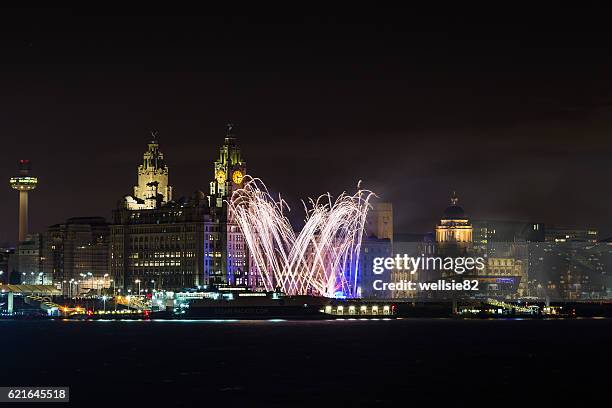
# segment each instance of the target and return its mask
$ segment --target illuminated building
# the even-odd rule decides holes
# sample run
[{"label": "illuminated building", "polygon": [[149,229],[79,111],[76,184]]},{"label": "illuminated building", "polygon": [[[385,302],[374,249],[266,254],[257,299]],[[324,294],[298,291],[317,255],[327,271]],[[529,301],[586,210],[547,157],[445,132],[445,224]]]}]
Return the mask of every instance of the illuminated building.
[{"label": "illuminated building", "polygon": [[113,212],[113,223],[111,227],[111,253],[110,264],[111,274],[118,288],[122,288],[125,293],[156,289],[178,290],[203,284],[204,268],[203,254],[205,227],[205,221],[209,213],[208,201],[202,192],[196,192],[190,197],[168,202],[158,208],[136,210],[120,207]]},{"label": "illuminated building", "polygon": [[242,187],[243,183],[243,179],[246,174],[246,163],[241,156],[241,151],[237,144],[237,141],[234,132],[234,125],[230,123],[227,126],[227,131],[224,143],[220,149],[219,158],[215,161],[213,179],[210,183],[210,195],[215,198],[215,206],[219,208],[223,207],[223,200],[227,199],[237,189]]},{"label": "illuminated building", "polygon": [[394,232],[393,227],[393,208],[391,203],[381,202],[374,202],[368,213],[365,229],[366,237],[374,237],[380,239],[386,239],[393,243],[393,236]]},{"label": "illuminated building", "polygon": [[228,215],[227,201],[231,199],[232,192],[244,186],[243,181],[247,171],[246,162],[242,157],[234,132],[234,125],[229,122],[224,142],[220,149],[218,159],[214,162],[213,173],[213,179],[210,184],[211,210],[211,217],[208,232],[205,237],[204,247],[205,267],[207,274],[208,284],[219,287],[230,285],[235,286],[248,286],[255,287],[259,285],[260,279],[250,265],[247,247],[244,237],[236,223]]},{"label": "illuminated building", "polygon": [[22,241],[19,242],[14,253],[10,258],[9,263],[9,268],[10,280],[22,284],[38,284],[38,285],[50,283],[50,276],[44,274],[42,262],[42,239],[41,234],[27,234]]},{"label": "illuminated building", "polygon": [[[381,239],[371,236],[363,238],[361,249],[361,253],[359,267],[359,290],[358,297],[370,298],[383,297],[389,294],[384,291],[377,291],[373,289],[373,282],[377,279],[381,279],[380,275],[377,275],[373,272],[374,258],[386,258],[392,256],[392,245],[390,239]],[[390,281],[399,281],[403,276],[398,276],[399,272],[394,270],[389,272],[391,276]]]},{"label": "illuminated building", "polygon": [[478,272],[478,278],[482,291],[486,291],[487,295],[502,298],[513,298],[527,296],[528,283],[527,266],[524,260],[510,253],[507,257],[488,257],[486,266],[484,270]]},{"label": "illuminated building", "polygon": [[125,199],[127,208],[131,210],[154,209],[172,200],[172,188],[168,184],[168,167],[165,162],[163,153],[159,150],[159,146],[156,133],[152,133],[152,140],[149,142],[147,151],[143,154],[143,163],[138,168],[137,184],[134,188],[134,192],[133,196],[126,196]]},{"label": "illuminated building", "polygon": [[126,195],[113,212],[112,224],[110,228],[110,274],[117,288],[127,294],[156,289],[178,290],[202,284],[203,270],[203,247],[205,227],[205,219],[209,212],[208,200],[201,191],[196,191],[191,197],[172,200],[172,189],[169,185],[168,168],[156,137],[148,143],[148,148],[143,157],[143,163],[137,167],[137,177],[138,183],[134,188],[134,195]]},{"label": "illuminated building", "polygon": [[562,238],[531,244],[530,251],[533,255],[534,262],[530,267],[530,295],[552,300],[593,300],[608,299],[612,289],[612,277],[609,270],[610,261],[612,257],[612,248],[608,243],[573,240],[567,241]]},{"label": "illuminated building", "polygon": [[593,228],[571,228],[548,226],[547,224],[545,235],[545,241],[552,242],[567,242],[572,241],[596,243],[598,240],[598,230]]},{"label": "illuminated building", "polygon": [[393,252],[393,209],[391,203],[383,202],[374,202],[366,217],[365,230],[365,236],[362,241],[359,265],[359,286],[360,290],[359,297],[370,298],[379,297],[387,294],[384,292],[373,290],[372,281],[381,278],[373,273],[373,259],[377,257],[389,257]]},{"label": "illuminated building", "polygon": [[463,208],[458,205],[458,196],[453,192],[450,206],[445,209],[444,215],[436,229],[436,246],[435,250],[438,256],[463,257],[483,257],[485,261],[485,267],[481,269],[474,269],[459,276],[454,273],[442,272],[442,277],[447,278],[466,280],[477,279],[479,283],[479,292],[474,294],[461,294],[457,296],[487,296],[496,298],[511,299],[527,295],[528,283],[528,252],[526,239],[536,239],[543,237],[542,224],[510,221],[483,220],[472,223],[465,214]]},{"label": "illuminated building", "polygon": [[[422,234],[406,233],[394,233],[393,250],[393,256],[399,255],[402,256],[407,255],[411,257],[430,256],[435,256],[436,252],[436,246],[433,233]],[[396,268],[391,271],[391,282],[398,282],[402,281],[424,282],[433,281],[440,278],[440,271],[419,269],[414,272]],[[395,298],[414,298],[423,294],[414,291],[404,290],[395,290],[390,294]]]},{"label": "illuminated building", "polygon": [[19,175],[10,179],[10,186],[14,189],[19,191],[19,241],[23,241],[25,239],[28,232],[28,194],[38,186],[38,179],[30,175],[31,166],[29,160],[20,160],[19,165]]},{"label": "illuminated building", "polygon": [[228,221],[226,201],[234,190],[241,186],[246,170],[246,163],[242,158],[233,130],[230,124],[218,159],[213,166],[213,180],[210,184],[210,196],[198,190],[189,196],[173,199],[168,177],[168,167],[156,141],[150,142],[142,164],[138,168],[138,185],[134,189],[134,196],[125,196],[113,213],[110,244],[110,265],[111,275],[117,284],[124,292],[150,291],[155,289],[178,290],[200,286],[222,287],[248,285],[248,255],[242,235],[237,225]]},{"label": "illuminated building", "polygon": [[545,233],[545,227],[543,223],[527,221],[479,219],[473,221],[474,237],[474,253],[487,258],[487,269],[481,273],[489,278],[482,278],[482,285],[493,295],[498,293],[507,297],[520,297],[529,295],[529,277],[533,274],[532,265],[536,262],[535,255],[531,249],[533,243],[544,241]]},{"label": "illuminated building", "polygon": [[472,241],[472,226],[462,207],[458,205],[459,198],[454,192],[451,198],[451,205],[446,208],[442,218],[436,229],[436,242],[441,245],[454,245],[465,248],[471,245]]},{"label": "illuminated building", "polygon": [[54,283],[64,289],[64,293],[68,293],[70,288],[73,292],[110,286],[109,269],[109,250],[110,226],[104,217],[74,217],[61,224],[50,225],[44,235],[43,256],[43,270],[46,276],[52,277]]},{"label": "illuminated building", "polygon": [[480,219],[472,221],[473,227],[473,242],[474,248],[479,250],[483,254],[494,256],[496,248],[503,243],[528,242],[541,242],[545,240],[545,224],[537,222],[506,220],[498,220]]}]

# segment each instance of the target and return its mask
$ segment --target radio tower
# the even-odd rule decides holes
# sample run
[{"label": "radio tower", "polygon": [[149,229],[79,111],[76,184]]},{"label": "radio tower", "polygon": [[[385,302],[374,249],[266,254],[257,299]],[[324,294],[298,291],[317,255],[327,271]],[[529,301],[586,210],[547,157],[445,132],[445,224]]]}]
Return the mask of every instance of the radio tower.
[{"label": "radio tower", "polygon": [[35,177],[30,176],[30,172],[31,168],[29,160],[19,160],[19,175],[10,179],[10,186],[14,189],[19,191],[19,242],[24,241],[28,230],[28,193],[36,188],[39,180]]}]

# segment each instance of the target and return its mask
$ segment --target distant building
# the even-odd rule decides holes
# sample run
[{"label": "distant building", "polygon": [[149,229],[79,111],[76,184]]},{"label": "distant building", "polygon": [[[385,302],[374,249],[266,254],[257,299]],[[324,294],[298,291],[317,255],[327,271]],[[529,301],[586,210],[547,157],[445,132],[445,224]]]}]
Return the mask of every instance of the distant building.
[{"label": "distant building", "polygon": [[109,248],[110,232],[110,226],[104,217],[74,217],[69,219],[64,223],[50,226],[44,235],[43,258],[43,269],[46,276],[52,277],[53,281],[64,289],[67,294],[70,288],[73,294],[75,290],[97,289],[110,286],[109,267],[110,252]]},{"label": "distant building", "polygon": [[368,298],[387,297],[388,293],[373,290],[373,281],[380,278],[380,276],[373,273],[374,258],[386,258],[392,256],[392,247],[391,240],[384,238],[383,239],[372,237],[365,237],[362,241],[359,268],[358,296]]},{"label": "distant building", "polygon": [[11,277],[11,281],[23,284],[50,284],[52,276],[44,273],[43,268],[43,261],[42,238],[41,234],[27,234],[24,240],[18,244],[13,255],[11,255],[9,262],[9,270]]},{"label": "distant building", "polygon": [[172,188],[168,183],[168,167],[165,162],[163,153],[159,149],[156,133],[152,133],[153,139],[149,142],[147,151],[143,154],[143,163],[138,166],[138,183],[134,188],[134,192],[133,196],[125,196],[125,202],[126,208],[131,210],[154,209],[172,200]]},{"label": "distant building", "polygon": [[478,219],[473,221],[473,239],[474,247],[479,249],[483,253],[489,253],[493,243],[534,242],[541,242],[545,240],[545,224],[537,222],[504,220]]},{"label": "distant building", "polygon": [[202,192],[195,192],[192,197],[180,199],[176,202],[172,201],[153,209],[131,210],[125,207],[114,210],[110,244],[111,251],[110,264],[111,275],[116,285],[126,293],[136,293],[138,289],[145,291],[151,289],[177,290],[204,284],[204,265],[203,248],[206,234],[212,235],[217,234],[211,222],[205,225],[209,211],[208,201]]},{"label": "distant building", "polygon": [[7,246],[3,247],[0,247],[0,283],[4,284],[11,283],[19,283],[19,281],[14,281],[10,282],[9,262],[9,258],[14,254],[14,248],[10,248]]},{"label": "distant building", "polygon": [[598,242],[598,231],[593,228],[571,228],[546,225],[544,229],[544,237],[543,242],[529,242],[529,295],[552,300],[595,300],[609,298],[612,270],[606,256],[610,249],[607,245]]},{"label": "distant building", "polygon": [[224,143],[219,150],[219,157],[214,163],[214,170],[213,181],[210,182],[210,195],[215,198],[215,206],[219,208],[223,207],[223,202],[224,198],[230,197],[236,189],[241,188],[243,184],[243,180],[246,173],[246,161],[242,158],[240,149],[237,144],[237,140],[234,131],[234,125],[230,123],[227,127],[227,132]]},{"label": "distant building", "polygon": [[219,156],[214,165],[214,177],[210,184],[211,215],[212,228],[218,232],[218,236],[210,235],[206,237],[215,239],[206,241],[204,246],[206,277],[208,284],[218,287],[229,286],[246,286],[257,287],[260,282],[260,278],[255,270],[251,268],[247,247],[244,237],[237,224],[229,217],[227,203],[231,198],[234,191],[243,187],[244,177],[247,171],[246,162],[243,158],[234,133],[234,125],[230,123],[227,127],[227,132],[224,142],[219,151]]},{"label": "distant building", "polygon": [[369,210],[365,227],[365,233],[367,237],[374,237],[380,239],[388,239],[392,244],[394,231],[393,226],[393,208],[391,203],[383,202],[372,202],[372,208]]},{"label": "distant building", "polygon": [[487,296],[503,298],[509,298],[522,297],[528,295],[528,283],[527,266],[524,260],[511,252],[505,257],[487,257],[485,269],[477,272],[479,282],[481,286],[481,290],[485,292]]},{"label": "distant building", "polygon": [[561,239],[531,244],[530,249],[531,257],[534,261],[530,268],[530,295],[551,300],[591,300],[610,299],[612,294],[612,248],[608,243],[572,240],[567,241]]},{"label": "distant building", "polygon": [[242,186],[247,164],[242,158],[233,130],[233,125],[228,125],[228,130],[218,158],[213,167],[213,180],[210,184],[210,195],[198,190],[190,196],[174,200],[168,177],[168,168],[156,140],[151,141],[138,170],[139,185],[135,187],[135,194],[124,198],[113,213],[113,224],[111,228],[111,274],[117,285],[125,291],[133,293],[155,289],[178,290],[199,286],[204,287],[246,286],[250,283],[248,253],[242,234],[236,224],[228,220],[227,202],[234,190]]},{"label": "distant building", "polygon": [[[432,233],[419,234],[415,233],[394,233],[393,250],[393,256],[399,255],[401,256],[406,255],[417,258],[421,257],[436,256],[436,250],[435,235]],[[391,282],[398,282],[403,281],[424,282],[433,281],[440,278],[440,272],[419,269],[413,273],[410,271],[394,269],[391,273]],[[392,296],[396,298],[414,298],[423,295],[413,291],[404,290],[402,291],[393,291]]]},{"label": "distant building", "polygon": [[572,228],[549,226],[547,224],[545,234],[545,241],[550,242],[567,242],[572,241],[596,243],[598,240],[598,230],[593,228]]},{"label": "distant building", "polygon": [[446,208],[442,218],[436,228],[436,241],[440,247],[454,247],[465,250],[471,246],[473,239],[473,229],[471,224],[462,207],[458,205],[459,198],[454,192],[451,198],[451,205]]},{"label": "distant building", "polygon": [[358,279],[358,296],[369,298],[374,298],[383,296],[387,294],[373,290],[372,284],[375,279],[379,279],[381,276],[373,274],[373,266],[374,258],[381,257],[390,257],[393,252],[393,211],[391,203],[381,202],[372,202],[372,207],[368,212],[364,229],[365,236],[363,237],[360,252]]}]

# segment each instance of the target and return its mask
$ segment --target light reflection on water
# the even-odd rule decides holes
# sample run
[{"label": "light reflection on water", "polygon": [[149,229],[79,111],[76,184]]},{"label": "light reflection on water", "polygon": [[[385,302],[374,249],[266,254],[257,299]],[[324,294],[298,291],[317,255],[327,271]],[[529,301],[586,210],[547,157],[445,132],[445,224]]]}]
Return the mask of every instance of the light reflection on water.
[{"label": "light reflection on water", "polygon": [[52,324],[57,321],[65,324],[74,323],[92,324],[98,322],[102,324],[121,323],[157,325],[174,324],[204,325],[208,324],[217,325],[231,324],[236,325],[266,325],[270,324],[303,325],[326,325],[333,324],[337,325],[384,324],[395,324],[425,322],[447,322],[457,324],[472,322],[499,322],[500,324],[516,322],[520,324],[529,324],[536,322],[586,321],[590,320],[609,321],[608,317],[583,317],[568,319],[563,318],[539,319],[521,318],[523,317],[490,319],[467,318],[459,319],[446,317],[440,318],[396,318],[344,318],[317,320],[265,319],[173,319],[76,319],[52,319],[19,321],[21,320],[0,319],[0,324],[12,323],[21,326]]}]

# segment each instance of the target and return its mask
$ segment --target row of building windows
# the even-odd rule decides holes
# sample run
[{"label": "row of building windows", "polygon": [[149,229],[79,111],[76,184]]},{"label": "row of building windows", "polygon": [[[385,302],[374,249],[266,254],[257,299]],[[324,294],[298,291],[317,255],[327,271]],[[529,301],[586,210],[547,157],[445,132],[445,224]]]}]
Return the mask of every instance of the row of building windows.
[{"label": "row of building windows", "polygon": [[181,261],[179,260],[174,260],[170,261],[150,261],[152,262],[146,261],[141,262],[137,261],[132,264],[135,267],[156,267],[177,266],[181,266]]},{"label": "row of building windows", "polygon": [[185,234],[183,240],[180,235],[148,235],[134,236],[130,236],[130,242],[134,243],[139,242],[165,242],[188,241],[195,241],[196,236],[192,234]]},{"label": "row of building windows", "polygon": [[145,253],[134,252],[128,256],[131,259],[140,259],[155,258],[153,259],[162,258],[172,258],[191,257],[195,257],[195,252],[191,251],[186,251],[182,253],[179,250],[175,252],[153,252],[155,253],[143,252]]}]

